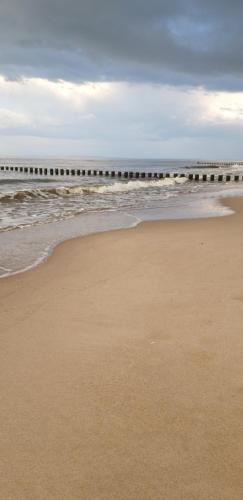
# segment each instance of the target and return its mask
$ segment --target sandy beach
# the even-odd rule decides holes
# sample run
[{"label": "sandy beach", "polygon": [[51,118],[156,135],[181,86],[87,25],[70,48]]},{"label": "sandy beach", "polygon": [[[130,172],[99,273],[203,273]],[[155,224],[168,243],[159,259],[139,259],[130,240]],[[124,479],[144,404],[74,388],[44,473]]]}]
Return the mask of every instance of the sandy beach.
[{"label": "sandy beach", "polygon": [[239,500],[243,498],[243,231],[243,198],[225,201],[236,213],[226,217],[198,220],[147,222],[135,228],[90,236],[66,242],[57,248],[47,262],[31,271],[0,281],[1,318],[0,323],[1,345],[0,460],[1,482],[0,498],[4,500],[210,500]]}]

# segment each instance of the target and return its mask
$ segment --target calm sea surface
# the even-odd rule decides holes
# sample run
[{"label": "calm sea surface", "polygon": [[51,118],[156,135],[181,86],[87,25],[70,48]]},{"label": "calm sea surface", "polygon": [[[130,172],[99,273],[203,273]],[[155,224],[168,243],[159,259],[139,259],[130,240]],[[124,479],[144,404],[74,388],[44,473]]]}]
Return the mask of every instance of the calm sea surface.
[{"label": "calm sea surface", "polygon": [[[239,184],[202,183],[190,182],[183,178],[152,180],[121,179],[104,177],[41,177],[9,172],[0,172],[0,277],[16,273],[32,267],[43,260],[59,242],[76,236],[102,231],[133,226],[144,220],[176,218],[186,218],[225,215],[230,212],[220,206],[219,198],[226,195],[243,194],[243,187]],[[0,165],[56,168],[141,171],[166,172],[172,171],[176,172],[185,171],[185,167],[192,166],[195,162],[184,160],[178,161],[166,160],[56,159],[12,159],[0,158]],[[236,164],[228,170],[242,173],[243,167]],[[228,171],[220,168],[220,173]]]}]

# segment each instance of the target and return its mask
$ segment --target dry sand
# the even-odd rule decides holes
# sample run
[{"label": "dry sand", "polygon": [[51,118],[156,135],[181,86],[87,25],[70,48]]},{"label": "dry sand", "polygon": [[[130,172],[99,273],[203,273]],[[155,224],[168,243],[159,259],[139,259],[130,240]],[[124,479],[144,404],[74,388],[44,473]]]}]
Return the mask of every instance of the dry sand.
[{"label": "dry sand", "polygon": [[237,211],[236,215],[215,219],[145,223],[134,229],[90,236],[67,242],[58,247],[47,262],[30,272],[0,281],[1,318],[0,383],[0,442],[1,500],[74,500],[158,500],[162,499],[189,500],[241,500],[243,496],[243,199],[236,199],[229,202]]}]

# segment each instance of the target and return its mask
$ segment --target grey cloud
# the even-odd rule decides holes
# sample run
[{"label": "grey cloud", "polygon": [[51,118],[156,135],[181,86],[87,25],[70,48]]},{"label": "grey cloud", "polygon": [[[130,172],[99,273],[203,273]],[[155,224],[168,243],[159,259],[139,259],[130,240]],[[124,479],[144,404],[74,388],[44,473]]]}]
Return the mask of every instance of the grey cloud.
[{"label": "grey cloud", "polygon": [[23,76],[35,76],[76,81],[101,80],[145,81],[182,85],[204,85],[210,88],[222,88],[231,90],[242,89],[243,60],[242,56],[243,36],[243,12],[241,0],[172,0],[168,1],[158,0],[68,0],[2,0],[0,7],[0,72],[11,78],[19,78]]}]

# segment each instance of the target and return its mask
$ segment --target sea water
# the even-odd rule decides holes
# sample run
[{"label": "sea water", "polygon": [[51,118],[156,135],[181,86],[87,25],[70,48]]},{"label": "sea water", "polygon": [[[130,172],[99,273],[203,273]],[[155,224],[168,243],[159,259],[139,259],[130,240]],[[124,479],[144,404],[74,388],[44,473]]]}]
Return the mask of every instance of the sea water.
[{"label": "sea water", "polygon": [[[46,177],[5,171],[0,173],[0,278],[29,269],[45,259],[56,245],[62,241],[81,235],[121,228],[131,227],[145,220],[205,217],[225,215],[231,211],[219,204],[219,197],[243,194],[243,188],[240,183],[213,183],[191,182],[184,178],[146,179],[131,179],[103,177],[67,177]],[[154,172],[185,172],[186,168],[194,166],[196,161],[176,160],[80,159],[12,159],[0,158],[0,164],[12,166],[54,168]],[[236,164],[229,170],[243,174],[243,167]],[[220,173],[227,172],[227,167],[220,169]],[[212,170],[208,169],[206,173],[210,174]]]}]

